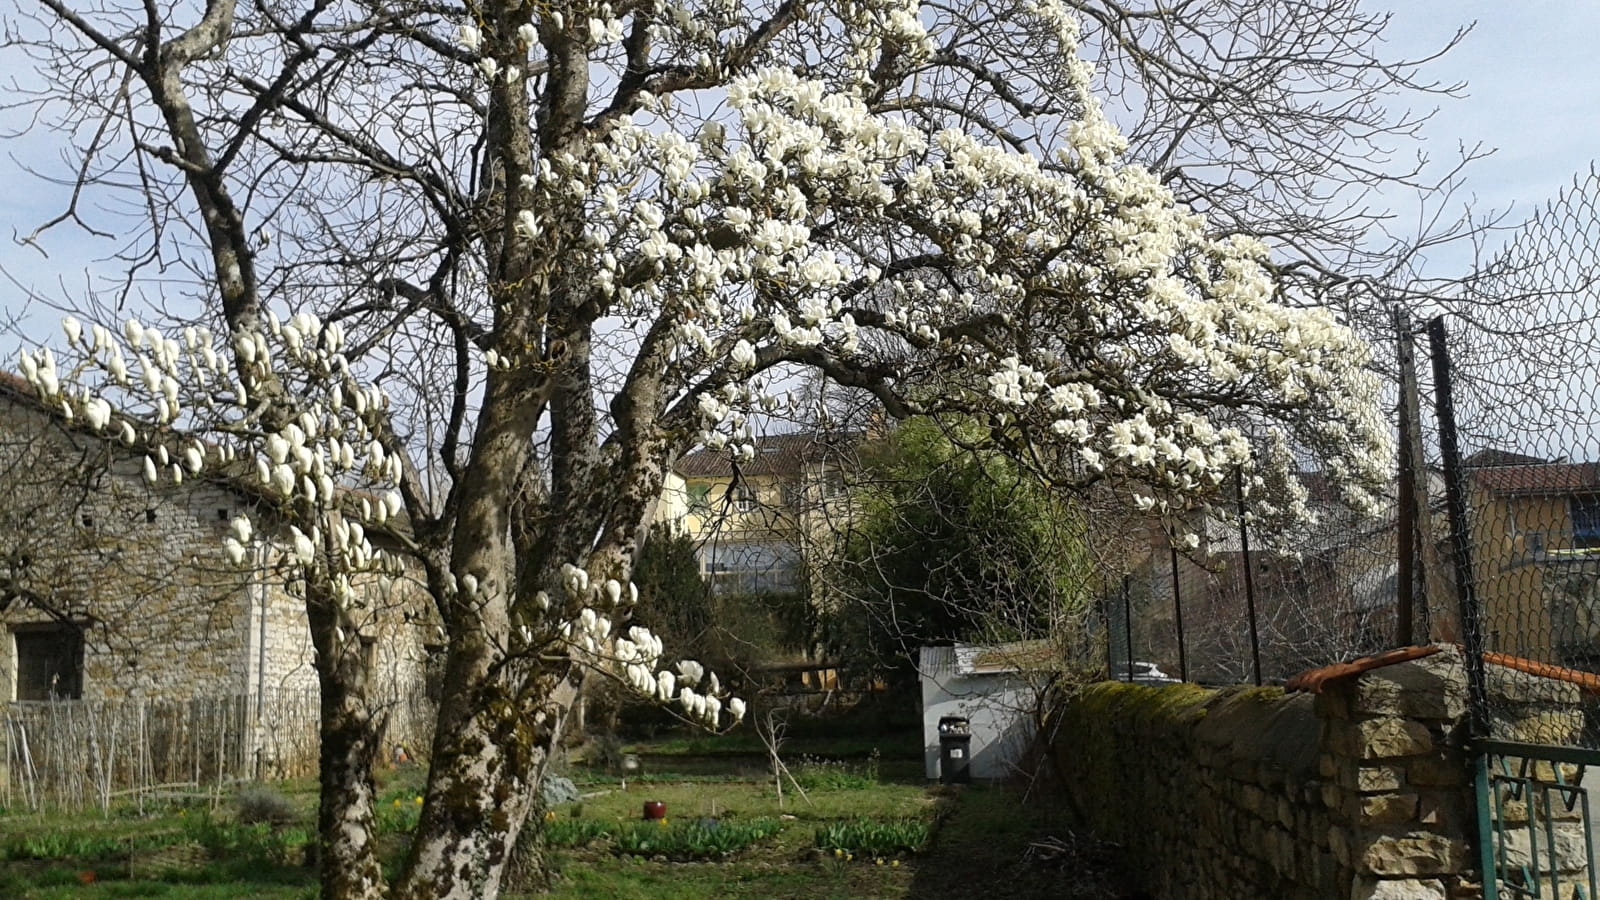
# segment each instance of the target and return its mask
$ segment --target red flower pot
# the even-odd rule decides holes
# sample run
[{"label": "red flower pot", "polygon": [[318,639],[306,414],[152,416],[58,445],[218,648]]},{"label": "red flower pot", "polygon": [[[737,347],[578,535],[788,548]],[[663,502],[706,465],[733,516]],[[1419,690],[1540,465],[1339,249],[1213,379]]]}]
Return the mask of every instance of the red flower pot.
[{"label": "red flower pot", "polygon": [[665,818],[667,813],[666,804],[661,801],[648,801],[643,804],[643,814],[642,818],[645,820],[656,820]]}]

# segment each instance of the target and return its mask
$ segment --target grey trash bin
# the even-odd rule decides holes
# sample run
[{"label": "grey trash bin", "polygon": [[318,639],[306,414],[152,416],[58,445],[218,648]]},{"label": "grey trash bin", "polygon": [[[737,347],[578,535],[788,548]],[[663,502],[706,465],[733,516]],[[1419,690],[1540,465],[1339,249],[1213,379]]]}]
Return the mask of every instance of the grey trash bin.
[{"label": "grey trash bin", "polygon": [[945,716],[940,719],[938,725],[940,745],[940,781],[945,784],[961,784],[970,783],[970,750],[971,734],[969,720],[963,717]]}]

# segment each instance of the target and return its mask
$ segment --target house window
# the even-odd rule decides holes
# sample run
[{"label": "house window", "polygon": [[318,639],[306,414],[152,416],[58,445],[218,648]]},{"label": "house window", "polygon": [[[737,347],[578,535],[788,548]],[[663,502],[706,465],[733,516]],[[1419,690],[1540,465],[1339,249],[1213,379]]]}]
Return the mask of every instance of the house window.
[{"label": "house window", "polygon": [[1569,501],[1574,547],[1581,549],[1600,548],[1600,495],[1572,496]]},{"label": "house window", "polygon": [[759,503],[756,491],[749,485],[741,481],[733,486],[734,507],[743,512],[750,512],[758,509]]},{"label": "house window", "polygon": [[701,548],[700,554],[703,571],[712,582],[714,591],[723,594],[769,594],[788,593],[799,589],[799,556],[794,546],[782,542],[766,543],[737,542],[708,544]]},{"label": "house window", "polygon": [[18,626],[13,632],[16,654],[16,696],[18,701],[39,701],[55,699],[80,699],[82,694],[83,645],[81,627],[66,623],[51,623],[42,625]]},{"label": "house window", "polygon": [[710,509],[710,484],[690,484],[687,489],[689,507],[691,511],[702,512]]}]

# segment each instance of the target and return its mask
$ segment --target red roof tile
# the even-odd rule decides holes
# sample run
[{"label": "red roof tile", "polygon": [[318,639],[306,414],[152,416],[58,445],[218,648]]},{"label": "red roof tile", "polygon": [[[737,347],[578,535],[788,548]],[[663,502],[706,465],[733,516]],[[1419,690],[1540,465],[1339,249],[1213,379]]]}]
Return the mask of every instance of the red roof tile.
[{"label": "red roof tile", "polygon": [[1328,683],[1394,664],[1424,658],[1440,651],[1443,647],[1439,645],[1400,648],[1371,656],[1364,657],[1348,662],[1329,665],[1306,671],[1290,679],[1285,685],[1285,690],[1293,692],[1320,693]]},{"label": "red roof tile", "polygon": [[[837,457],[852,450],[859,439],[859,433],[812,432],[808,431],[766,435],[754,439],[755,456],[750,462],[738,466],[743,476],[779,476],[799,474],[803,464]],[[733,462],[728,450],[715,451],[702,448],[683,457],[674,468],[677,473],[685,478],[732,477]]]},{"label": "red roof tile", "polygon": [[1473,469],[1469,475],[1477,484],[1494,493],[1510,495],[1571,494],[1600,492],[1600,463],[1545,463],[1534,465],[1510,465]]}]

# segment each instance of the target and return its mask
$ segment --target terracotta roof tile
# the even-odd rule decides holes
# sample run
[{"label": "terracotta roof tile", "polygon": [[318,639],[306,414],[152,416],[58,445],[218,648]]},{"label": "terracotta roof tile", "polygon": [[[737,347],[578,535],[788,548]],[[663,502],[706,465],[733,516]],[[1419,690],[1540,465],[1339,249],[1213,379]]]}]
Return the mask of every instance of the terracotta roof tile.
[{"label": "terracotta roof tile", "polygon": [[1472,469],[1469,475],[1477,484],[1494,493],[1509,495],[1571,494],[1600,492],[1600,463],[1544,463],[1532,465],[1509,465]]},{"label": "terracotta roof tile", "polygon": [[[738,468],[744,476],[766,475],[779,476],[799,474],[804,463],[819,461],[850,451],[859,440],[859,433],[842,433],[805,431],[766,435],[756,438],[753,442],[756,452],[754,459]],[[707,477],[730,477],[734,468],[729,452],[701,449],[684,456],[675,467],[677,474],[686,478]]]},{"label": "terracotta roof tile", "polygon": [[[1324,666],[1304,672],[1290,679],[1285,685],[1285,690],[1318,694],[1330,683],[1387,666],[1431,656],[1451,646],[1446,644],[1400,648],[1347,662]],[[1591,695],[1600,695],[1600,674],[1565,667],[1494,651],[1487,651],[1482,655],[1485,663],[1539,677],[1576,685],[1582,691]],[[1460,645],[1452,645],[1459,651]]]},{"label": "terracotta roof tile", "polygon": [[1400,648],[1371,656],[1363,657],[1348,662],[1329,665],[1306,671],[1290,679],[1285,685],[1285,690],[1293,692],[1320,693],[1328,683],[1361,674],[1378,668],[1427,657],[1439,652],[1445,648],[1439,645]]}]

